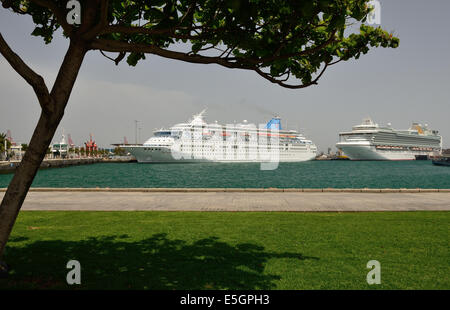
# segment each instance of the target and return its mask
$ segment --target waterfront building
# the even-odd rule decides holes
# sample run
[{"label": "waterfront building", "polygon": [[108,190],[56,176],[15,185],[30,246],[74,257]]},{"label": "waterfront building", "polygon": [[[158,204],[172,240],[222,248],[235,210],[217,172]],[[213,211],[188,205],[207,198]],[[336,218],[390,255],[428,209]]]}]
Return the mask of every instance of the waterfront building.
[{"label": "waterfront building", "polygon": [[67,142],[66,141],[65,136],[63,133],[61,139],[59,143],[53,143],[51,146],[51,153],[53,158],[65,158],[68,156],[69,150],[69,146]]}]

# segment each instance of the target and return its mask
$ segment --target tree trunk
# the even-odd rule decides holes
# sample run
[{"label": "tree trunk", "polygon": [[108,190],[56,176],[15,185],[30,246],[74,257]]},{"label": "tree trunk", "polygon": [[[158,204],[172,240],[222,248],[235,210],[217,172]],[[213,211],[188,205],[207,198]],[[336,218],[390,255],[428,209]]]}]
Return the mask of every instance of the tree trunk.
[{"label": "tree trunk", "polygon": [[46,114],[42,112],[30,142],[29,148],[26,152],[10,183],[0,206],[0,252],[2,253],[19,211],[25,198],[29,188],[46,153],[49,145],[50,144],[61,118],[53,119]]},{"label": "tree trunk", "polygon": [[59,71],[50,95],[51,101],[46,109],[42,111],[37,125],[35,129],[27,150],[8,187],[0,206],[0,258],[2,257],[7,241],[24,200],[49,146],[59,124],[63,116],[66,105],[68,101],[86,52],[83,42],[71,42]]}]

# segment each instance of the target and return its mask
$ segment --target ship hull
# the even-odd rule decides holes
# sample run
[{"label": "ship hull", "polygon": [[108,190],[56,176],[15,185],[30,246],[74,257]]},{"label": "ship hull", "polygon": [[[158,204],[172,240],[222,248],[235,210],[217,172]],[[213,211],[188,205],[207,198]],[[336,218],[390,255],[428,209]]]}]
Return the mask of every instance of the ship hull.
[{"label": "ship hull", "polygon": [[217,156],[202,156],[202,154],[191,154],[172,151],[171,148],[166,148],[162,147],[154,148],[143,146],[135,146],[129,147],[125,146],[123,148],[134,156],[139,163],[203,163],[207,162],[212,163],[229,163],[236,162],[234,163],[267,162],[300,162],[312,160],[316,157],[317,153],[312,151],[296,152],[292,152],[280,153],[279,156],[273,156],[269,159],[259,159],[255,156],[254,158],[246,158],[246,156],[225,156],[221,157]]},{"label": "ship hull", "polygon": [[398,149],[377,149],[377,147],[373,145],[367,144],[363,145],[359,144],[339,143],[336,146],[347,156],[352,160],[373,160],[388,161],[415,160],[421,157],[427,157],[433,154],[433,152],[417,151],[406,150]]}]

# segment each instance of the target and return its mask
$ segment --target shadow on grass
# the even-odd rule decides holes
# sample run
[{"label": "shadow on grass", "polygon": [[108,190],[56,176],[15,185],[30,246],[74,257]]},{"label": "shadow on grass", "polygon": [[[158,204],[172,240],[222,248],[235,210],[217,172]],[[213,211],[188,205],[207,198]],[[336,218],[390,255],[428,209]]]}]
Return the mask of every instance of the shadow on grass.
[{"label": "shadow on grass", "polygon": [[[0,288],[62,289],[66,288],[93,289],[272,289],[276,287],[275,281],[282,279],[279,275],[264,273],[265,265],[270,259],[291,259],[299,261],[309,259],[319,260],[315,257],[308,257],[298,253],[278,253],[268,252],[261,246],[248,243],[233,245],[221,241],[215,237],[206,238],[190,243],[183,240],[168,239],[166,234],[156,234],[149,238],[132,242],[127,235],[90,238],[79,241],[65,241],[61,240],[39,241],[22,245],[13,243],[27,240],[23,237],[17,237],[9,242],[4,258],[11,266],[11,275],[6,279],[0,280]],[[81,286],[66,285],[66,263],[72,259],[78,260],[81,265]]]}]

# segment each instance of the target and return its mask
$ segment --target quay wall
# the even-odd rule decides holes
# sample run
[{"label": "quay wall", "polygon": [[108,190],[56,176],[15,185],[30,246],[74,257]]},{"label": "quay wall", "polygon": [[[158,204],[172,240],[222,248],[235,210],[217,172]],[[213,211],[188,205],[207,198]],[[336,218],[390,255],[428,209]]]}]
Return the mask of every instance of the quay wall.
[{"label": "quay wall", "polygon": [[[402,188],[398,189],[388,188],[341,188],[343,189],[337,188],[108,188],[110,187],[102,188],[66,188],[32,187],[28,190],[31,192],[97,192],[136,193],[208,193],[206,192],[215,193],[225,192],[234,193],[260,193],[264,192],[269,193],[280,193],[284,192],[291,193],[355,193],[369,194],[380,193],[410,193],[446,193],[450,194],[450,189],[430,189],[418,188],[410,189]],[[0,188],[0,192],[6,191],[6,188]]]},{"label": "quay wall", "polygon": [[[41,164],[40,169],[53,168],[58,168],[79,165],[91,164],[96,163],[103,162],[103,158],[76,158],[74,159],[45,159]],[[10,161],[6,162],[0,162],[0,174],[13,173],[20,164],[20,161]]]}]

